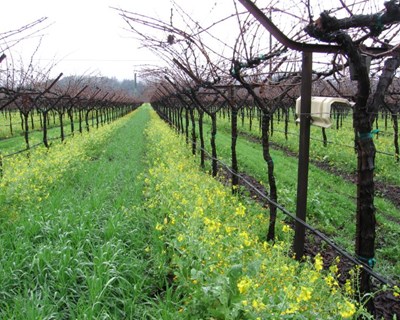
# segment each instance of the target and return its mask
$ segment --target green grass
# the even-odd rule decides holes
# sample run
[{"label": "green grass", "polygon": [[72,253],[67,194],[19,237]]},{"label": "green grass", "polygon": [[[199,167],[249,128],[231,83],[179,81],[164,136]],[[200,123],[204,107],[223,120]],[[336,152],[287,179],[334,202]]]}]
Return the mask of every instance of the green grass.
[{"label": "green grass", "polygon": [[[356,157],[354,149],[354,132],[353,130],[351,116],[349,116],[343,121],[343,126],[337,130],[334,122],[331,128],[326,129],[327,138],[330,143],[325,147],[323,145],[321,128],[311,125],[310,158],[316,160],[321,161],[346,173],[354,173],[356,170]],[[398,168],[400,164],[395,161],[393,139],[393,130],[390,123],[386,132],[382,127],[379,135],[374,135],[374,141],[377,150],[385,153],[394,154],[390,156],[380,153],[376,153],[376,179],[380,181],[400,186],[400,175],[397,174]],[[298,153],[299,127],[291,115],[288,128],[288,140],[285,139],[283,121],[278,122],[275,115],[274,122],[274,131],[270,141],[294,152]],[[238,130],[243,133],[249,134],[257,138],[261,136],[259,128],[259,123],[257,119],[253,119],[252,130],[249,130],[249,118],[245,117],[244,125],[243,126],[240,118],[238,125]],[[230,131],[230,123],[227,118],[224,119],[220,117],[217,122],[220,130]]]},{"label": "green grass", "polygon": [[146,312],[146,303],[154,292],[165,283],[154,267],[156,260],[145,249],[157,244],[159,240],[149,230],[153,230],[154,220],[141,209],[143,184],[140,176],[144,169],[145,142],[143,136],[143,130],[149,118],[148,109],[138,111],[103,144],[93,146],[86,151],[88,160],[80,164],[79,170],[66,173],[62,178],[51,185],[47,199],[28,207],[21,204],[18,216],[14,221],[3,222],[0,227],[0,319],[140,319]]},{"label": "green grass", "polygon": [[[322,261],[319,255],[312,264],[310,258],[303,264],[291,258],[290,249],[293,230],[279,220],[277,224],[277,236],[274,242],[266,243],[265,238],[268,221],[267,210],[261,205],[245,197],[232,195],[230,189],[200,170],[197,160],[191,154],[190,149],[184,143],[184,137],[176,135],[169,127],[154,116],[152,124],[146,132],[150,142],[148,150],[149,168],[145,180],[146,207],[149,213],[159,218],[155,228],[165,243],[165,248],[158,248],[160,256],[165,256],[168,264],[161,266],[165,273],[171,275],[171,280],[165,293],[157,298],[158,311],[152,319],[334,319],[349,318],[364,313],[361,305],[355,306],[351,289],[342,291],[336,280],[338,270],[333,266],[328,272],[322,271]],[[348,288],[352,287],[350,280]]]},{"label": "green grass", "polygon": [[[354,252],[355,220],[355,214],[356,206],[355,202],[356,190],[355,185],[345,181],[340,177],[320,169],[314,165],[310,164],[309,169],[309,177],[307,218],[311,224],[327,234],[336,242],[351,252]],[[398,279],[400,272],[398,241],[396,234],[400,234],[400,225],[392,222],[391,218],[400,219],[400,212],[390,201],[377,197],[375,203],[377,210],[377,238],[376,242],[377,260],[376,270],[390,277]],[[297,159],[286,155],[283,151],[271,149],[271,152],[275,167],[275,173],[278,192],[278,202],[282,204],[291,212],[295,212],[296,208],[297,176]],[[266,164],[262,156],[261,144],[249,141],[246,137],[240,134],[237,144],[239,170],[252,176],[262,183],[267,186],[267,177]],[[231,144],[230,131],[227,130],[226,123],[219,121],[223,124],[217,134],[217,141],[218,157],[230,166]],[[205,140],[209,141],[210,128],[208,118],[205,122]],[[209,142],[205,147],[210,150]]]},{"label": "green grass", "polygon": [[[153,140],[143,132],[150,121],[149,107],[143,107],[126,118],[82,136],[76,135],[63,145],[55,143],[49,150],[38,148],[30,153],[30,159],[25,155],[4,161],[4,176],[0,183],[0,284],[0,319],[200,319],[204,315],[226,318],[242,317],[255,318],[259,312],[269,316],[272,307],[275,315],[294,313],[295,307],[313,314],[315,307],[323,314],[339,319],[339,312],[345,312],[344,298],[338,292],[338,288],[327,285],[328,274],[317,271],[311,263],[299,264],[287,256],[289,245],[283,241],[268,245],[262,239],[268,220],[262,208],[250,200],[231,196],[229,190],[197,170],[189,151],[184,149],[182,140],[170,136],[172,130],[153,128]],[[259,145],[239,139],[240,165],[260,180],[265,179],[265,165],[261,157]],[[289,161],[282,153],[276,152],[274,158],[279,170],[287,173],[278,176],[278,187],[285,185],[279,196],[293,206],[293,179],[297,166]],[[218,138],[219,152],[229,158],[229,136],[220,132]],[[278,233],[280,240],[290,237],[291,232],[279,221]],[[297,299],[302,293],[313,293],[312,300],[314,304],[305,304],[311,298]],[[313,195],[315,208],[320,207],[321,195]],[[243,289],[243,283],[260,285]],[[91,141],[91,145],[78,143],[86,139]],[[89,140],[90,135],[104,138]],[[340,183],[331,179],[327,185]],[[388,264],[389,273],[394,269]],[[394,228],[393,236],[399,233]]]},{"label": "green grass", "polygon": [[[4,155],[12,153],[26,148],[26,145],[24,136],[24,132],[21,127],[21,120],[18,112],[12,112],[13,134],[10,133],[9,125],[8,112],[6,117],[2,114],[0,114],[0,152]],[[43,132],[40,126],[39,116],[35,113],[33,117],[34,121],[34,128],[33,130],[31,120],[29,117],[29,142],[30,146],[40,144],[43,140]],[[47,131],[49,143],[52,143],[51,139],[55,141],[60,140],[61,132],[58,115],[57,113],[54,121],[53,116],[49,115],[50,122],[49,122]],[[64,123],[64,133],[65,139],[67,139],[71,132],[69,117],[64,116],[63,125]],[[79,125],[76,114],[75,117],[74,130],[76,134],[79,133]],[[89,114],[89,119],[90,128],[92,128],[92,120],[93,114]],[[86,126],[83,118],[82,127],[85,132],[86,130]]]},{"label": "green grass", "polygon": [[[3,155],[5,155],[25,149],[26,145],[25,140],[23,134],[18,136],[14,136],[0,141],[0,150]],[[43,139],[43,132],[35,130],[29,132],[29,143],[31,147],[37,144],[42,143]],[[60,127],[55,127],[47,130],[49,143],[50,145],[53,141],[52,140],[56,141],[60,141]],[[65,139],[68,139],[70,137],[67,137],[70,133],[68,126],[64,126],[64,131]]]}]

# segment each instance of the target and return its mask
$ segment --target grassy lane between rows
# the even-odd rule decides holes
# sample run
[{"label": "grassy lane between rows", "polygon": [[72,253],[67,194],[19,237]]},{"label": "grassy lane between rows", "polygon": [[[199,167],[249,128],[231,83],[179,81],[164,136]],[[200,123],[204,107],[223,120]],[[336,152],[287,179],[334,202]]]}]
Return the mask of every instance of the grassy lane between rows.
[{"label": "grassy lane between rows", "polygon": [[[15,152],[26,149],[26,144],[24,136],[24,132],[19,129],[11,137],[10,135],[3,137],[0,132],[0,151],[3,156]],[[61,129],[58,123],[49,125],[47,132],[47,137],[49,144],[56,143],[61,140]],[[43,142],[43,130],[38,123],[35,128],[35,130],[29,130],[29,143],[31,147],[35,145]],[[69,139],[71,135],[71,130],[70,126],[69,121],[64,121],[64,139]],[[74,134],[79,136],[79,123],[77,121],[74,128]],[[82,130],[83,134],[87,134],[86,124],[82,122]],[[96,125],[90,120],[90,130],[96,130]]]},{"label": "grassy lane between rows", "polygon": [[149,254],[149,247],[160,241],[155,235],[153,217],[142,210],[142,196],[143,182],[139,177],[144,170],[145,141],[143,137],[143,131],[149,120],[149,110],[143,107],[129,116],[86,135],[70,139],[63,145],[55,145],[48,151],[40,148],[31,152],[29,160],[23,155],[3,164],[5,169],[0,194],[2,202],[0,232],[0,319],[141,319],[146,318],[148,301],[157,289],[163,286],[163,279],[153,267],[155,262]]},{"label": "grassy lane between rows", "polygon": [[[329,128],[325,130],[328,141],[327,147],[323,145],[322,128],[311,125],[310,158],[322,162],[326,165],[346,173],[351,174],[356,171],[357,159],[354,147],[354,131],[351,117],[348,117],[340,129],[335,129],[335,123]],[[388,131],[380,131],[378,135],[374,135],[374,142],[377,150],[376,159],[375,177],[379,181],[395,185],[400,187],[400,176],[398,172],[399,163],[397,163],[394,154],[393,131],[391,127]],[[285,124],[282,120],[278,122],[275,116],[273,134],[270,141],[297,154],[299,150],[299,126],[292,118],[288,124],[288,139],[285,138],[284,131]],[[238,124],[238,131],[257,138],[261,138],[261,132],[259,129],[259,122],[256,118],[252,120],[252,130],[249,129],[249,117],[245,117],[243,123]],[[230,130],[230,121],[227,117],[218,119],[218,125],[220,129]]]},{"label": "grassy lane between rows", "polygon": [[[24,132],[23,125],[24,121],[21,117],[20,111],[16,110],[10,112],[3,110],[0,116],[0,140],[9,138],[15,136],[23,136]],[[30,112],[28,125],[30,132],[40,129],[43,123],[40,119],[39,113],[32,109]],[[54,112],[55,118],[51,111],[48,115],[48,121],[47,125],[49,129],[55,127],[59,127],[59,114]],[[70,122],[68,117],[65,115],[63,121],[65,126],[69,125]],[[10,116],[11,114],[12,131],[12,135],[10,128]]]},{"label": "grassy lane between rows", "polygon": [[[11,154],[18,151],[26,149],[26,145],[25,141],[24,136],[20,135],[16,135],[14,136],[0,141],[0,149],[2,156],[6,155]],[[29,132],[29,141],[30,147],[43,142],[43,132],[39,130]],[[60,127],[48,129],[48,138],[49,144],[54,143],[53,141],[60,141]],[[65,139],[69,139],[69,128],[65,127]]]},{"label": "grassy lane between rows", "polygon": [[[325,171],[310,163],[309,170],[309,177],[307,217],[311,224],[330,236],[336,242],[351,252],[354,252],[355,221],[355,202],[356,188],[354,184],[345,181],[340,177]],[[400,219],[400,211],[389,201],[376,196],[375,203],[377,210],[377,234],[376,257],[377,261],[376,270],[386,276],[399,280],[400,270],[400,249],[398,245],[398,235],[400,231],[400,225],[389,218]],[[278,191],[278,202],[282,204],[291,212],[295,212],[297,183],[297,158],[289,157],[281,150],[270,149],[275,167],[275,173]],[[254,177],[263,184],[267,185],[266,163],[263,159],[261,144],[250,141],[245,136],[239,136],[237,143],[239,170],[245,172]],[[218,131],[217,138],[218,157],[226,163],[230,165],[231,149],[231,139],[229,131],[224,128]],[[205,124],[205,134],[207,138],[210,133],[210,128],[208,120]],[[205,147],[210,150],[209,143]]]},{"label": "grassy lane between rows", "polygon": [[264,242],[268,221],[268,215],[265,209],[248,198],[233,196],[228,188],[200,170],[197,159],[191,155],[184,141],[153,113],[152,124],[146,132],[149,142],[148,147],[149,171],[145,178],[145,207],[149,214],[159,217],[155,227],[164,243],[164,247],[152,247],[152,256],[161,257],[159,267],[169,280],[166,290],[157,295],[152,319],[318,319],[344,319],[363,314],[363,308],[352,300],[356,294],[355,283],[349,280],[343,288],[338,287],[336,264],[327,271],[322,271],[322,258],[318,255],[314,262],[309,261],[301,264],[289,257],[293,232],[286,224],[279,222],[277,228],[277,239],[275,243]]},{"label": "grassy lane between rows", "polygon": [[266,210],[248,198],[232,196],[230,190],[200,170],[197,159],[191,156],[183,138],[178,136],[147,107],[142,107],[129,116],[84,135],[70,139],[62,144],[55,144],[48,150],[42,147],[4,161],[4,175],[0,181],[0,313],[0,319],[210,319],[344,319],[364,315],[369,318],[363,307],[355,302],[357,284],[350,279],[342,289],[337,283],[338,269],[336,264],[324,272],[322,257],[300,264],[288,256],[293,232],[284,222],[278,222],[276,243],[268,243],[263,240],[269,219]]}]

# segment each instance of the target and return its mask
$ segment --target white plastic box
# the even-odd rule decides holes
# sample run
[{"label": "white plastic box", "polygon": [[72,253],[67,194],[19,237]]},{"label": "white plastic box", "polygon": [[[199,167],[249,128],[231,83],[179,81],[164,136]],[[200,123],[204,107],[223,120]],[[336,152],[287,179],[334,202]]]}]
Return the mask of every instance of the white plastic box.
[{"label": "white plastic box", "polygon": [[[331,105],[334,103],[340,103],[348,105],[350,108],[350,103],[347,99],[335,97],[323,97],[313,96],[311,99],[311,124],[320,127],[327,128],[331,127],[332,124],[330,115],[331,111]],[[297,117],[296,122],[300,122],[300,114],[301,96],[296,101],[296,113]]]}]

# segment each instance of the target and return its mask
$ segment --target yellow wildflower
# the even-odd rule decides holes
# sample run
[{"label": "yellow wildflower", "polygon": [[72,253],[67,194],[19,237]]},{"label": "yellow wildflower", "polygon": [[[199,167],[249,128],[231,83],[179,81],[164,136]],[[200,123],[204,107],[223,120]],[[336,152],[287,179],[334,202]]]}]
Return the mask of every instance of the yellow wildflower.
[{"label": "yellow wildflower", "polygon": [[229,236],[235,229],[235,227],[229,226],[225,226],[225,231]]},{"label": "yellow wildflower", "polygon": [[292,314],[296,313],[299,309],[299,306],[296,304],[289,304],[289,308],[282,312],[281,311],[281,315]]},{"label": "yellow wildflower", "polygon": [[306,301],[307,301],[311,299],[313,289],[302,286],[301,289],[300,293],[296,298],[297,302]]},{"label": "yellow wildflower", "polygon": [[252,285],[252,281],[248,277],[244,277],[246,278],[241,279],[237,284],[238,289],[241,294],[243,294],[247,293],[249,289]]},{"label": "yellow wildflower", "polygon": [[242,239],[243,240],[243,244],[248,247],[249,246],[253,243],[252,242],[250,238],[248,233],[245,231],[241,231],[239,235]]},{"label": "yellow wildflower", "polygon": [[340,315],[344,318],[350,318],[355,314],[356,310],[356,308],[354,304],[346,300],[344,303],[338,303],[338,310]]},{"label": "yellow wildflower", "polygon": [[266,305],[260,300],[258,300],[254,299],[252,302],[252,307],[258,312],[262,311],[266,309]]},{"label": "yellow wildflower", "polygon": [[246,209],[241,202],[240,204],[239,202],[239,206],[237,208],[236,206],[235,213],[236,215],[242,217],[246,216],[245,215]]},{"label": "yellow wildflower", "polygon": [[155,228],[157,231],[161,231],[163,228],[163,226],[161,224],[157,223],[155,227]]},{"label": "yellow wildflower", "polygon": [[315,266],[316,271],[320,272],[323,268],[323,261],[322,256],[318,253],[315,257],[314,268]]},{"label": "yellow wildflower", "polygon": [[351,281],[348,279],[347,279],[344,285],[344,290],[346,294],[350,295],[354,294],[354,292]]},{"label": "yellow wildflower", "polygon": [[393,289],[394,289],[393,293],[394,297],[399,297],[400,295],[400,288],[398,286],[394,286]]},{"label": "yellow wildflower", "polygon": [[320,277],[320,274],[318,272],[311,270],[310,273],[310,282],[313,283]]},{"label": "yellow wildflower", "polygon": [[338,286],[338,282],[337,281],[332,275],[329,275],[325,277],[325,282],[332,288],[336,287]]}]

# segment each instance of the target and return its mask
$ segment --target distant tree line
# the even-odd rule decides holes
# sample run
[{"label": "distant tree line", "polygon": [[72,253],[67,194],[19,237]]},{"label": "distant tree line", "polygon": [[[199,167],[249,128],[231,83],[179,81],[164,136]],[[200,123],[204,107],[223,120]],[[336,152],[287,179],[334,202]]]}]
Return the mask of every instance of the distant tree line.
[{"label": "distant tree line", "polygon": [[[138,97],[142,95],[146,88],[146,84],[144,82],[138,81],[131,79],[118,80],[116,77],[112,77],[112,78],[100,76],[96,77],[91,76],[87,76],[88,80],[90,77],[92,82],[95,77],[98,83],[103,87],[107,87],[110,91],[121,91],[125,93],[130,96],[136,96]],[[76,80],[81,79],[86,77],[84,76],[67,76],[62,78],[59,82],[59,86],[67,86],[72,80]]]}]

